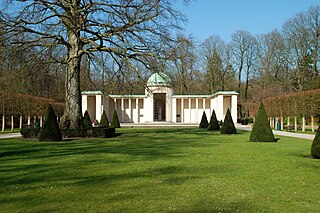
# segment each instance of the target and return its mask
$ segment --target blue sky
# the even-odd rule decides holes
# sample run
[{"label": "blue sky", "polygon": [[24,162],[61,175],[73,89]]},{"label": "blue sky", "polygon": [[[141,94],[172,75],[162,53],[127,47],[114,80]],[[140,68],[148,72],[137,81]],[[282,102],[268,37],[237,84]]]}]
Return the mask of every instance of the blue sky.
[{"label": "blue sky", "polygon": [[287,19],[292,17],[299,12],[307,11],[312,5],[320,5],[320,0],[191,0],[191,3],[187,6],[180,5],[179,8],[186,16],[189,20],[188,23],[184,26],[186,35],[191,35],[198,41],[202,41],[212,35],[218,35],[225,41],[230,41],[232,33],[233,33],[237,30],[246,30],[255,35],[258,34],[264,34],[270,32],[275,28],[280,29]]}]

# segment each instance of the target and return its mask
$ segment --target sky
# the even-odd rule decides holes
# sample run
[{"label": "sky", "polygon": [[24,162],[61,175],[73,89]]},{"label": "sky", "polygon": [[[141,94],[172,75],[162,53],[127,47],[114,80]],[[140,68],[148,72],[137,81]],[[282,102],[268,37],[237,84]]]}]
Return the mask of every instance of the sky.
[{"label": "sky", "polygon": [[276,28],[280,30],[285,21],[297,14],[297,13],[307,11],[311,6],[320,5],[320,0],[191,0],[190,4],[186,6],[181,4],[178,6],[180,11],[188,18],[188,22],[184,26],[185,31],[184,32],[187,36],[191,35],[196,41],[203,41],[213,35],[217,35],[227,42],[231,41],[231,35],[238,30],[244,30],[248,31],[254,35],[263,34],[270,32]]}]

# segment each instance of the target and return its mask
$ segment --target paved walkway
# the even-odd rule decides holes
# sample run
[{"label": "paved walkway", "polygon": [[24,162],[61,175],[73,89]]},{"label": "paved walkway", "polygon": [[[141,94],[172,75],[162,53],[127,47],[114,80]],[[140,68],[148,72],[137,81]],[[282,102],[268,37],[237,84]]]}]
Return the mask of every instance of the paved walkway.
[{"label": "paved walkway", "polygon": [[[299,138],[305,139],[312,140],[314,139],[315,135],[309,134],[295,133],[291,132],[281,131],[273,130],[273,132],[275,135],[284,136]],[[236,128],[241,130],[250,131],[252,130],[252,127],[249,125],[237,125],[237,127]]]},{"label": "paved walkway", "polygon": [[21,134],[19,133],[3,133],[5,134],[0,134],[0,139],[17,138],[21,137]]},{"label": "paved walkway", "polygon": [[[163,123],[159,122],[161,123],[145,124],[141,124],[125,123],[121,123],[121,126],[126,127],[173,127],[196,127],[199,125],[197,124],[177,124],[167,123]],[[273,132],[275,135],[292,137],[305,139],[312,140],[314,139],[315,135],[298,133],[295,133],[283,131],[279,131],[273,130]],[[17,138],[21,137],[21,134],[19,133],[7,133],[5,134],[0,134],[0,139]],[[236,128],[241,130],[250,131],[252,130],[252,127],[249,125],[244,125],[236,124]]]}]

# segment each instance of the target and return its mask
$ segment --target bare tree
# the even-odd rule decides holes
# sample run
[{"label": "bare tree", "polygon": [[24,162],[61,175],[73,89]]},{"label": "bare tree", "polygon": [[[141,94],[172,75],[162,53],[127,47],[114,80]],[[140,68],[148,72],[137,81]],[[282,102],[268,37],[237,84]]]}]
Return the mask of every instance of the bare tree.
[{"label": "bare tree", "polygon": [[236,32],[232,34],[232,40],[231,42],[233,50],[234,56],[234,62],[237,68],[238,74],[238,90],[240,96],[241,94],[241,83],[243,67],[244,67],[245,63],[246,52],[247,52],[250,46],[249,38],[251,35],[250,33],[246,31],[240,30],[241,31],[236,31]]},{"label": "bare tree", "polygon": [[218,36],[211,36],[202,43],[201,48],[201,53],[203,68],[205,71],[205,80],[208,86],[208,92],[213,93],[218,91],[225,90],[225,88],[230,88],[231,82],[233,83],[234,74],[233,71],[231,59],[232,59],[231,46],[227,44]]},{"label": "bare tree", "polygon": [[[90,55],[94,52],[99,51],[107,52],[118,63],[123,58],[135,59],[145,64],[145,57],[160,57],[166,55],[162,52],[172,41],[170,33],[173,29],[177,29],[179,23],[183,18],[181,14],[173,8],[170,0],[99,0],[95,1],[89,0],[22,0],[18,1],[7,1],[11,4],[1,6],[1,21],[3,24],[4,33],[3,37],[7,39],[5,44],[10,45],[17,45],[21,48],[27,49],[36,46],[41,51],[50,48],[63,48],[65,57],[57,58],[52,58],[52,62],[57,62],[65,64],[67,68],[66,77],[66,106],[64,116],[64,120],[70,121],[70,128],[80,128],[81,122],[80,66],[83,55]],[[23,39],[16,38],[23,35]],[[15,9],[10,8],[12,5]]]}]

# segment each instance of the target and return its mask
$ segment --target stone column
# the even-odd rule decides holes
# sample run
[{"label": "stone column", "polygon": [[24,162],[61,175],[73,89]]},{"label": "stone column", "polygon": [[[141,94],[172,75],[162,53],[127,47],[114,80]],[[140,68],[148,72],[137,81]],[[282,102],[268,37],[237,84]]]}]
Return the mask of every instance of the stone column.
[{"label": "stone column", "polygon": [[296,132],[297,130],[297,126],[298,122],[296,121],[298,121],[296,115],[294,118],[294,128]]},{"label": "stone column", "polygon": [[185,99],[181,98],[181,116],[180,114],[181,119],[181,123],[184,123],[184,100]]},{"label": "stone column", "polygon": [[303,115],[302,120],[302,131],[305,132],[305,122],[306,124],[305,119],[305,115]]},{"label": "stone column", "polygon": [[137,123],[141,122],[140,121],[139,116],[139,99],[136,99],[136,107],[137,113],[136,111],[137,115]]},{"label": "stone column", "polygon": [[315,116],[311,115],[311,126],[312,132],[315,132],[314,123],[314,117]]},{"label": "stone column", "polygon": [[121,108],[120,106],[121,110],[121,117],[120,121],[123,122],[124,122],[124,98],[121,98]]},{"label": "stone column", "polygon": [[132,111],[131,98],[128,99],[129,103],[128,106],[129,104],[129,115],[128,118],[129,116],[129,121],[132,122],[133,122],[132,115]]},{"label": "stone column", "polygon": [[2,118],[2,132],[6,131],[5,130],[5,116],[3,113]]},{"label": "stone column", "polygon": [[82,114],[83,116],[85,112],[88,108],[87,109],[88,105],[88,95],[81,95],[82,101]]},{"label": "stone column", "polygon": [[281,116],[280,120],[281,119],[280,123],[281,121],[281,131],[283,131],[284,127],[284,119],[282,115]]},{"label": "stone column", "polygon": [[44,126],[43,125],[43,116],[40,116],[40,127]]},{"label": "stone column", "polygon": [[191,104],[191,98],[188,98],[188,102],[189,116],[189,123],[192,123],[192,117],[191,119],[192,115]]},{"label": "stone column", "polygon": [[23,122],[23,117],[24,116],[20,115],[20,119],[19,122],[20,120],[19,127],[21,130]]},{"label": "stone column", "polygon": [[196,99],[196,109],[195,122],[198,123],[199,121],[198,120],[198,115],[199,117],[198,113],[199,115],[198,110],[199,106],[198,99],[197,97]]},{"label": "stone column", "polygon": [[173,123],[177,123],[177,118],[176,120],[177,116],[177,111],[176,113],[177,109],[176,111],[177,103],[177,99],[176,98],[172,98],[172,121]]},{"label": "stone column", "polygon": [[14,131],[14,115],[12,113],[11,118],[11,131]]},{"label": "stone column", "polygon": [[[101,117],[102,113],[102,95],[96,95],[96,108],[95,119],[100,122]],[[93,119],[92,117],[91,119]]]},{"label": "stone column", "polygon": [[290,116],[288,116],[287,119],[287,125],[289,128],[290,124]]},{"label": "stone column", "polygon": [[275,128],[277,131],[278,125],[278,118],[276,116],[275,121]]}]

